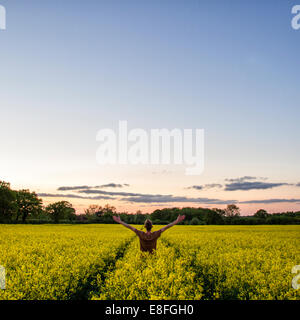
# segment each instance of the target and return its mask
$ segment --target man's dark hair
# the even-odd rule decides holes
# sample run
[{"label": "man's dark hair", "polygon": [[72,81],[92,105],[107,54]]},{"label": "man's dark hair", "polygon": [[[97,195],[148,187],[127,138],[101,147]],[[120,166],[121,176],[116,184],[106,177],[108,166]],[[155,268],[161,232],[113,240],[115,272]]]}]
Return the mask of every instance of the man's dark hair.
[{"label": "man's dark hair", "polygon": [[152,223],[151,220],[147,219],[144,224],[144,227],[148,230],[146,231],[151,231],[152,227]]}]

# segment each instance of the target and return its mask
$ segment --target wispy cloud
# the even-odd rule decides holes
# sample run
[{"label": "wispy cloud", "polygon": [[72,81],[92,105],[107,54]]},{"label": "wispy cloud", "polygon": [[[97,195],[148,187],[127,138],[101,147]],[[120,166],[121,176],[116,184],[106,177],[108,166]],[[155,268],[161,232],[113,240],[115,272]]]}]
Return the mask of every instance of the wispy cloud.
[{"label": "wispy cloud", "polygon": [[200,185],[196,185],[186,188],[188,189],[203,190],[205,190],[215,188],[220,188],[224,187],[220,184],[217,184],[214,183],[210,184]]},{"label": "wispy cloud", "polygon": [[38,195],[39,197],[64,198],[84,199],[93,200],[110,200],[114,199],[113,197],[105,196],[93,196],[95,197],[82,196],[74,194],[59,194],[43,193],[39,193]]},{"label": "wispy cloud", "polygon": [[242,176],[244,177],[235,178],[225,179],[225,181],[235,183],[239,183],[251,180],[267,180],[267,178],[262,177],[246,176]]},{"label": "wispy cloud", "polygon": [[[101,190],[105,188],[121,188],[129,186],[129,184],[125,184],[110,183],[97,186],[90,186],[86,185],[78,186],[66,186],[58,188],[58,191],[71,191],[74,193],[68,194],[60,193],[56,194],[46,193],[40,193],[39,197],[68,198],[94,200],[115,200],[130,203],[137,203],[145,205],[162,206],[162,205],[169,206],[173,203],[191,203],[208,205],[225,205],[234,203],[245,204],[255,204],[290,203],[300,203],[300,199],[276,199],[254,200],[241,201],[235,200],[226,200],[217,198],[197,197],[179,196],[168,194],[147,194],[131,192]],[[242,176],[244,177],[225,179],[226,183],[224,185],[217,183],[213,183],[201,185],[195,185],[185,188],[187,189],[202,190],[217,189],[221,189],[225,191],[235,191],[240,190],[244,191],[253,190],[264,190],[282,186],[291,185],[300,187],[300,182],[297,184],[291,184],[283,182],[275,183],[269,182],[265,182],[266,178],[250,176]]]},{"label": "wispy cloud", "polygon": [[121,188],[129,186],[130,185],[126,183],[124,184],[108,183],[110,184],[105,184],[97,186],[86,186],[88,185],[80,186],[66,186],[60,187],[56,190],[61,191],[68,191],[85,190],[93,189],[110,188]]},{"label": "wispy cloud", "polygon": [[112,192],[100,190],[80,190],[79,193],[92,194],[99,194],[113,196],[121,196],[120,200],[122,201],[142,203],[161,203],[180,202],[203,203],[224,204],[235,203],[237,200],[225,200],[205,198],[191,198],[183,196],[164,195],[160,194],[143,194],[139,193],[117,192]]},{"label": "wispy cloud", "polygon": [[276,187],[284,186],[285,185],[290,185],[287,183],[270,183],[255,181],[257,182],[241,182],[226,184],[224,190],[227,191],[232,191],[243,190],[245,191],[257,189],[270,189]]},{"label": "wispy cloud", "polygon": [[[119,198],[114,197],[105,195],[91,196],[83,196],[76,194],[59,194],[43,193],[39,193],[38,196],[41,197],[73,199],[100,200],[118,200],[124,202],[144,204],[150,204],[153,206],[159,205],[161,206],[165,205],[167,206],[172,203],[194,203],[210,205],[225,205],[234,203],[237,204],[262,204],[285,203],[300,203],[300,199],[274,199],[252,200],[243,201],[231,200],[227,200],[208,198],[204,198],[200,197],[196,198],[191,198],[183,196],[179,196],[156,194],[139,194],[137,193],[132,196],[132,193],[122,193],[123,197]],[[118,192],[113,195],[119,194]]]},{"label": "wispy cloud", "polygon": [[88,189],[91,187],[87,186],[74,186],[66,187],[62,186],[64,187],[60,187],[56,190],[61,191],[68,191]]},{"label": "wispy cloud", "polygon": [[138,196],[142,194],[138,193],[124,192],[106,191],[102,190],[89,189],[87,190],[79,190],[77,191],[78,193],[91,194],[111,195],[112,196]]},{"label": "wispy cloud", "polygon": [[192,203],[213,204],[217,204],[221,205],[235,203],[238,201],[234,200],[223,200],[219,199],[203,198],[191,198],[182,196],[164,195],[139,195],[141,196],[121,198],[123,199],[120,200],[124,201],[138,203]]},{"label": "wispy cloud", "polygon": [[281,203],[300,203],[300,199],[266,199],[262,200],[254,200],[242,201],[238,203],[245,204],[264,204]]},{"label": "wispy cloud", "polygon": [[[108,200],[117,200],[125,202],[146,203],[151,203],[155,204],[160,203],[160,204],[175,203],[187,203],[187,202],[191,203],[214,204],[225,204],[236,203],[236,200],[226,200],[206,198],[191,198],[183,196],[179,196],[156,194],[127,193],[125,192],[111,192],[99,190],[79,190],[78,193],[93,194],[101,194],[97,196],[82,196],[78,194],[60,194],[40,193],[39,196],[42,197],[65,198],[73,198],[95,200],[99,200],[103,199]],[[119,196],[122,198],[116,198]]]}]

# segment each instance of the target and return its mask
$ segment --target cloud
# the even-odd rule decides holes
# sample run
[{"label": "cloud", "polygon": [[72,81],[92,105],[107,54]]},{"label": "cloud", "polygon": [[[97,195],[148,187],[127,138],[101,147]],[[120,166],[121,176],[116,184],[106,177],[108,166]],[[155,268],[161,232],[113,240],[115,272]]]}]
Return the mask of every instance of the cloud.
[{"label": "cloud", "polygon": [[70,186],[66,187],[64,186],[57,189],[59,191],[68,191],[85,190],[93,189],[108,188],[121,188],[129,186],[130,185],[126,183],[124,184],[108,183],[110,184],[106,184],[97,186],[89,186],[83,185],[85,186]]},{"label": "cloud", "polygon": [[72,186],[70,187],[60,187],[56,190],[61,191],[70,191],[75,190],[88,189],[91,187],[87,186]]},{"label": "cloud", "polygon": [[99,188],[123,188],[125,186],[129,186],[129,184],[122,184],[108,183],[110,184],[106,184],[96,187]]},{"label": "cloud", "polygon": [[214,204],[219,204],[219,205],[235,203],[238,201],[234,200],[222,200],[218,199],[202,198],[190,198],[182,196],[164,195],[139,195],[141,196],[123,198],[120,200],[125,201],[139,203],[173,203],[177,202],[192,203]]},{"label": "cloud", "polygon": [[[150,204],[150,202],[152,206],[169,206],[170,203],[196,203],[210,205],[215,205],[240,204],[262,204],[285,203],[300,203],[300,199],[275,199],[253,200],[242,201],[232,200],[225,200],[209,198],[191,198],[183,196],[164,195],[156,194],[133,194],[133,196],[127,196],[132,193],[121,193],[126,195],[122,198],[117,199],[124,202],[144,204]],[[61,194],[39,193],[38,196],[41,197],[64,198],[70,198],[92,200],[118,200],[114,197],[105,195],[91,196],[83,196],[76,194]]]},{"label": "cloud", "polygon": [[205,185],[196,185],[186,188],[188,189],[203,190],[215,188],[220,188],[224,187],[220,184],[207,184]]},{"label": "cloud", "polygon": [[207,184],[206,183],[205,188],[209,188],[207,189],[212,188],[222,188],[222,185],[220,184]]},{"label": "cloud", "polygon": [[243,176],[245,177],[235,178],[229,179],[225,179],[225,181],[235,183],[243,182],[251,180],[267,180],[267,178],[262,178],[250,176]]},{"label": "cloud", "polygon": [[41,197],[45,197],[62,198],[73,198],[80,199],[97,200],[104,200],[102,199],[111,200],[115,198],[107,196],[103,196],[87,197],[74,194],[57,194],[43,193],[39,193],[38,196]]},{"label": "cloud", "polygon": [[300,199],[266,199],[264,200],[251,200],[239,202],[239,203],[244,204],[264,204],[281,203],[300,203]]},{"label": "cloud", "polygon": [[91,194],[101,194],[115,196],[138,196],[142,194],[138,193],[122,192],[107,191],[101,190],[89,189],[87,190],[81,190],[77,191],[78,193]]},{"label": "cloud", "polygon": [[203,190],[204,188],[204,186],[200,185],[195,185],[187,188],[188,189]]},{"label": "cloud", "polygon": [[245,191],[257,189],[270,189],[276,187],[284,186],[285,185],[290,185],[287,183],[270,183],[255,181],[257,182],[239,182],[227,184],[225,186],[225,191],[234,191],[241,190]]},{"label": "cloud", "polygon": [[139,193],[117,192],[111,192],[100,190],[80,190],[79,193],[92,194],[99,194],[113,196],[121,196],[120,200],[125,202],[146,203],[162,203],[185,202],[198,203],[225,204],[236,203],[236,200],[225,200],[205,198],[190,198],[183,196],[164,195],[158,194],[143,194]]}]

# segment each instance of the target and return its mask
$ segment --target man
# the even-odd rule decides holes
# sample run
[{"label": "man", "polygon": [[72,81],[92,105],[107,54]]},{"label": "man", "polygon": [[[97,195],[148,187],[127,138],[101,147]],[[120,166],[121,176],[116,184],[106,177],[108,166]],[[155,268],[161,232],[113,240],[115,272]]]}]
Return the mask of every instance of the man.
[{"label": "man", "polygon": [[122,221],[121,221],[120,217],[114,216],[113,217],[114,221],[121,224],[134,232],[138,235],[140,242],[140,250],[144,252],[148,252],[153,253],[153,250],[156,250],[157,239],[159,238],[162,232],[182,221],[185,219],[185,215],[179,215],[175,221],[171,223],[157,231],[151,232],[152,226],[153,228],[151,220],[147,219],[144,224],[145,229],[146,228],[147,232],[145,232],[138,230]]}]

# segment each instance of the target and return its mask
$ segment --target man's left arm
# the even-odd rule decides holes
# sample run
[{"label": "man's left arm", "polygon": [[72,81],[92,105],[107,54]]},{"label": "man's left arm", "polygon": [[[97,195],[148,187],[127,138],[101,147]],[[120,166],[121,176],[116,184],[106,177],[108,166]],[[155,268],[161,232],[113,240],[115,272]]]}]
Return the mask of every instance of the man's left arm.
[{"label": "man's left arm", "polygon": [[185,219],[185,215],[179,215],[175,221],[162,228],[159,231],[162,233],[163,232],[169,228],[184,220]]}]

